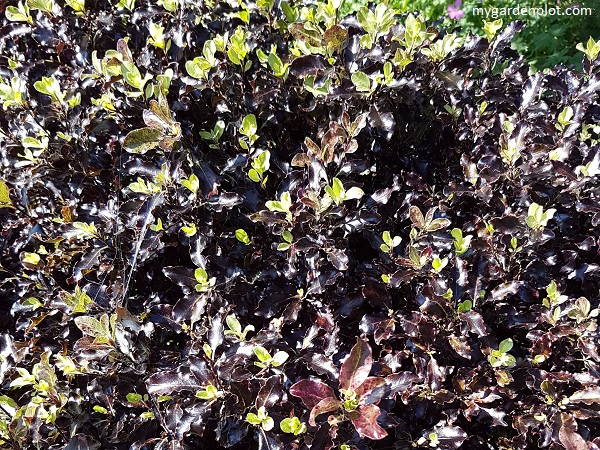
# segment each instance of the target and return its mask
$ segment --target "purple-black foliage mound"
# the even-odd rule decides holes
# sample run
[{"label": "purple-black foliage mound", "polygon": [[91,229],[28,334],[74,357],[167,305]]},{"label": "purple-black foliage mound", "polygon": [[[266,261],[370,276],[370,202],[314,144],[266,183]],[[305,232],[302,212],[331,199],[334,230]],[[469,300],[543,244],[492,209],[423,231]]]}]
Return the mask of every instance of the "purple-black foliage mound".
[{"label": "purple-black foliage mound", "polygon": [[560,67],[533,75],[509,43],[524,24],[512,23],[490,39],[474,36],[464,39],[428,27],[419,16],[399,16],[381,4],[339,21],[336,0],[306,6],[285,2],[130,2],[32,0],[6,6],[0,41],[1,159],[0,204],[0,448],[164,450],[208,448],[257,449],[495,449],[540,448],[578,450],[600,448],[600,358],[598,351],[600,176],[600,43],[588,42],[583,74]]}]

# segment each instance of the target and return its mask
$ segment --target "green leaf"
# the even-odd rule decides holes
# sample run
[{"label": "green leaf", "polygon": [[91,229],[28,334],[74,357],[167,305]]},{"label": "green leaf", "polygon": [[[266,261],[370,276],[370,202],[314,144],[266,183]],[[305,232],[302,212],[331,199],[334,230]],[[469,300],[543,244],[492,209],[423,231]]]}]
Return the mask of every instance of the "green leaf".
[{"label": "green leaf", "polygon": [[33,311],[39,308],[44,305],[43,304],[40,300],[34,297],[30,297],[25,300],[22,303],[23,306],[31,308]]},{"label": "green leaf", "polygon": [[185,65],[186,70],[189,75],[194,78],[199,79],[207,79],[208,73],[212,68],[211,64],[205,58],[201,57],[197,57],[187,61]]},{"label": "green leaf", "polygon": [[3,208],[12,207],[12,201],[10,197],[10,191],[7,184],[2,180],[0,178],[0,208]]},{"label": "green leaf", "polygon": [[150,225],[150,230],[151,230],[155,232],[163,231],[164,230],[162,222],[163,221],[159,218],[158,217],[156,224],[154,224]]},{"label": "green leaf", "polygon": [[275,354],[272,358],[271,365],[274,367],[278,367],[282,365],[289,358],[289,354],[287,352],[283,351],[279,351],[275,353]]},{"label": "green leaf", "polygon": [[293,434],[295,429],[293,419],[296,419],[299,423],[299,419],[296,417],[292,418],[288,418],[284,419],[280,422],[280,428],[284,433]]},{"label": "green leaf", "polygon": [[106,329],[100,321],[90,316],[79,316],[74,319],[76,326],[86,335],[93,337],[106,337],[108,333]]},{"label": "green leaf", "polygon": [[209,279],[207,272],[202,268],[197,268],[194,273],[195,278],[198,283],[204,284],[208,282],[208,277]]},{"label": "green leaf", "polygon": [[255,346],[254,346],[253,350],[255,354],[260,361],[264,363],[270,361],[271,361],[272,358],[268,351],[263,347],[259,345]]},{"label": "green leaf", "polygon": [[75,291],[73,295],[65,292],[61,296],[62,299],[67,306],[72,309],[73,313],[87,313],[88,307],[94,304],[94,303],[90,296],[78,286],[76,286]]},{"label": "green leaf", "polygon": [[267,417],[261,421],[261,427],[264,429],[262,430],[268,431],[272,430],[274,427],[274,421],[271,417]]},{"label": "green leaf", "polygon": [[296,8],[291,6],[289,2],[286,1],[282,1],[280,5],[281,9],[284,13],[286,17],[286,22],[291,23],[297,20],[298,16],[298,12]]},{"label": "green leaf", "polygon": [[352,74],[351,79],[356,88],[357,92],[371,92],[371,81],[369,76],[362,72],[358,71]]},{"label": "green leaf", "polygon": [[286,251],[292,246],[288,243],[280,243],[279,245],[278,243],[277,250],[280,251]]},{"label": "green leaf", "polygon": [[338,178],[333,178],[331,188],[331,192],[330,194],[336,203],[343,201],[345,192],[343,184]]},{"label": "green leaf", "polygon": [[144,154],[148,151],[158,146],[163,136],[162,130],[149,127],[143,128],[131,131],[125,138],[123,142],[123,146],[127,152],[140,154]]},{"label": "green leaf", "polygon": [[448,263],[448,258],[439,259],[441,258],[437,257],[435,257],[437,258],[434,258],[431,264],[433,269],[436,273],[439,273]]},{"label": "green leaf", "polygon": [[33,20],[30,14],[29,7],[21,2],[23,1],[19,1],[17,7],[13,6],[6,6],[6,17],[9,21],[18,22],[27,22],[33,25]]},{"label": "green leaf", "polygon": [[304,85],[305,89],[311,93],[316,97],[324,95],[328,95],[331,84],[331,79],[327,79],[324,83],[319,85],[319,87],[314,87],[315,78],[314,76],[310,76],[305,79],[305,83]]},{"label": "green leaf", "polygon": [[471,310],[473,305],[471,300],[466,300],[464,301],[459,303],[457,308],[457,312],[459,313],[463,313],[467,312]]},{"label": "green leaf", "polygon": [[233,315],[229,315],[226,319],[227,326],[228,326],[230,330],[237,334],[241,334],[242,332],[242,328],[240,323],[238,319]]},{"label": "green leaf", "polygon": [[65,0],[65,3],[69,6],[77,13],[83,13],[85,10],[85,0]]},{"label": "green leaf", "polygon": [[39,92],[50,96],[53,102],[62,104],[64,100],[64,95],[61,91],[59,81],[53,77],[42,77],[42,80],[34,82],[34,88]]},{"label": "green leaf", "polygon": [[209,392],[205,390],[200,390],[196,392],[195,396],[200,399],[205,400],[209,400],[213,398],[212,394]]},{"label": "green leaf", "polygon": [[382,235],[382,238],[384,242],[385,243],[389,246],[391,247],[392,245],[392,239],[391,235],[389,231],[384,231]]},{"label": "green leaf", "polygon": [[37,266],[41,261],[41,258],[39,254],[35,253],[23,252],[22,254],[22,258],[21,258],[23,263],[29,264],[33,266]]},{"label": "green leaf", "polygon": [[368,7],[364,6],[357,12],[356,17],[361,27],[369,34],[374,34],[376,31],[377,23],[376,25],[375,15],[370,11]]},{"label": "green leaf", "polygon": [[126,396],[127,401],[131,403],[136,403],[141,402],[143,401],[143,397],[141,394],[135,393],[128,393]]},{"label": "green leaf", "polygon": [[103,414],[109,414],[108,410],[105,408],[99,405],[94,405],[93,407],[93,411]]},{"label": "green leaf", "polygon": [[[280,201],[266,201],[265,206],[271,211],[275,211],[288,213],[292,205],[291,200],[291,196],[289,192],[285,192],[281,194]],[[291,214],[289,218],[291,219]]]},{"label": "green leaf", "polygon": [[190,223],[190,224],[186,226],[182,226],[181,229],[186,235],[186,236],[190,237],[194,236],[197,232],[197,229],[195,224],[194,223]]},{"label": "green leaf", "polygon": [[344,200],[360,199],[364,195],[364,191],[361,189],[357,187],[353,187],[346,191],[344,195]]},{"label": "green leaf", "polygon": [[288,243],[292,243],[293,237],[291,233],[287,230],[285,230],[282,234],[283,239]]},{"label": "green leaf", "polygon": [[235,233],[235,236],[237,240],[247,245],[249,245],[250,244],[250,240],[245,230],[241,229],[237,229]]},{"label": "green leaf", "polygon": [[144,81],[138,68],[133,63],[125,60],[122,64],[121,69],[124,81],[132,87],[139,90],[143,88]]},{"label": "green leaf", "polygon": [[490,41],[496,35],[497,31],[501,29],[503,25],[503,20],[501,19],[497,19],[496,21],[490,22],[484,20],[484,24],[483,31],[485,32],[486,38]]},{"label": "green leaf", "polygon": [[53,5],[52,0],[27,0],[27,4],[30,8],[31,9],[35,10],[39,10],[51,15],[53,14]]},{"label": "green leaf", "polygon": [[287,65],[284,65],[281,59],[274,53],[270,53],[268,57],[268,63],[271,68],[276,76],[281,77],[285,75],[287,69]]},{"label": "green leaf", "polygon": [[590,36],[590,37],[585,48],[582,43],[577,44],[576,49],[583,52],[591,63],[597,58],[600,53],[600,40],[597,42]]},{"label": "green leaf", "polygon": [[257,165],[263,172],[269,169],[270,165],[270,152],[268,151],[261,151],[255,160],[257,164]]},{"label": "green leaf", "polygon": [[256,414],[252,413],[248,413],[246,417],[246,421],[253,425],[260,425],[261,423],[261,421]]},{"label": "green leaf", "polygon": [[509,338],[504,340],[499,344],[499,351],[502,353],[507,353],[511,350],[513,346],[513,342],[512,339]]},{"label": "green leaf", "polygon": [[199,180],[197,176],[195,174],[191,174],[189,178],[187,179],[181,179],[180,184],[189,190],[195,195],[197,195],[198,190],[200,186]]},{"label": "green leaf", "polygon": [[255,135],[257,130],[257,125],[256,118],[254,114],[250,114],[245,116],[242,122],[242,126],[239,132],[248,137],[251,137]]},{"label": "green leaf", "polygon": [[569,106],[566,106],[558,116],[558,121],[560,125],[565,126],[569,125],[574,114],[573,108]]},{"label": "green leaf", "polygon": [[151,195],[153,193],[157,193],[161,192],[161,186],[155,183],[149,182],[151,181],[146,181],[142,178],[138,178],[136,182],[130,183],[128,187],[132,192],[137,193],[142,193],[147,195]]}]

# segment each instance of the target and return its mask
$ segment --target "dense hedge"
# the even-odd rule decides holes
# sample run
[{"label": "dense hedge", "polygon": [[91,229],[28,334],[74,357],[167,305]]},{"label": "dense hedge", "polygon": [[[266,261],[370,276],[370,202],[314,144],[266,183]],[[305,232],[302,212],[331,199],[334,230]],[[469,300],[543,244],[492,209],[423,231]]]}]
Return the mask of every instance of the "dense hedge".
[{"label": "dense hedge", "polygon": [[0,218],[1,271],[0,292],[0,446],[4,448],[89,449],[190,449],[210,447],[276,449],[507,448],[594,449],[600,447],[600,403],[597,317],[599,299],[600,43],[586,42],[583,74],[560,67],[529,77],[527,65],[509,46],[522,22],[465,39],[427,27],[421,17],[399,15],[381,5],[338,20],[336,0],[302,7],[270,1],[181,3],[167,0],[154,4],[35,0],[6,7],[0,44],[2,79]]}]

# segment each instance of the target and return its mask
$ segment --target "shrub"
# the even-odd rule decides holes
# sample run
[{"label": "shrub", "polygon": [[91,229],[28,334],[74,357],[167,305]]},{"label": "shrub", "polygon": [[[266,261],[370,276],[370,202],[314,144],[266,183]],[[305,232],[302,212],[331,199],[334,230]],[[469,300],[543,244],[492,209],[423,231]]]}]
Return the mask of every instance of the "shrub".
[{"label": "shrub", "polygon": [[162,0],[151,6],[131,1],[57,4],[51,0],[7,6],[2,42],[2,180],[0,184],[1,239],[0,440],[5,448],[125,449],[246,448],[477,448],[580,448],[598,446],[598,427],[598,222],[600,45],[591,39],[579,47],[586,52],[582,74],[560,67],[528,77],[528,67],[509,45],[523,23],[511,23],[497,35],[461,37],[427,27],[422,16],[398,15],[381,4],[340,20],[337,0],[303,7],[269,1],[188,3]]},{"label": "shrub", "polygon": [[[569,0],[551,4],[544,0],[531,0],[519,3],[512,0],[463,0],[457,4],[450,0],[389,0],[389,5],[401,13],[420,12],[428,22],[434,21],[446,27],[455,28],[460,35],[474,34],[485,35],[486,21],[502,20],[504,25],[513,20],[520,19],[526,21],[527,27],[513,39],[511,46],[525,56],[532,70],[541,70],[561,64],[581,70],[581,56],[574,48],[579,42],[586,41],[589,37],[600,38],[600,22],[596,19],[599,13],[597,0]],[[552,14],[545,15],[539,14],[516,16],[506,14],[506,8],[511,10],[517,6],[531,8],[549,8],[560,7],[562,15]],[[341,14],[345,15],[358,10],[369,3],[365,0],[345,0],[341,7]],[[564,15],[567,8],[579,8],[579,14]],[[487,14],[477,15],[473,13],[474,8],[487,8]],[[584,8],[590,8],[591,13],[584,14]],[[455,16],[451,14],[453,10],[457,12]],[[374,3],[386,3],[380,1]]]}]

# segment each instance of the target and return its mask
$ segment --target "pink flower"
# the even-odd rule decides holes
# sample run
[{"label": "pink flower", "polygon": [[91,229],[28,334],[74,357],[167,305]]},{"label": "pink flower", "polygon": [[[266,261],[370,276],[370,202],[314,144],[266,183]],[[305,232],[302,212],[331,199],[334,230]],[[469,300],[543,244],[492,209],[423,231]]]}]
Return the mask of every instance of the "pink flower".
[{"label": "pink flower", "polygon": [[464,12],[459,8],[461,8],[462,0],[456,0],[454,4],[447,7],[448,15],[450,19],[459,20],[464,16]]}]

